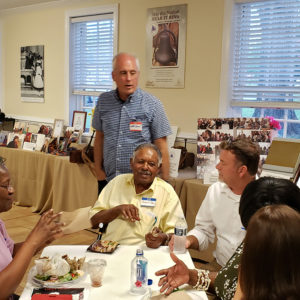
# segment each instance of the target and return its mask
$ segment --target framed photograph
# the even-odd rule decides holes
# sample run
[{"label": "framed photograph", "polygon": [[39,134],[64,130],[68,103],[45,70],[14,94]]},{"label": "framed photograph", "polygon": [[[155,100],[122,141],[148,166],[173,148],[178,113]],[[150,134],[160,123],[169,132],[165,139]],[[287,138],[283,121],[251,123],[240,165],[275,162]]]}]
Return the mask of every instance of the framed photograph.
[{"label": "framed photograph", "polygon": [[22,46],[20,50],[20,56],[21,94],[21,102],[44,102],[44,45],[35,45],[33,46]]},{"label": "framed photograph", "polygon": [[25,136],[25,134],[23,134],[9,133],[7,139],[7,147],[10,148],[17,148],[21,149],[22,147]]},{"label": "framed photograph", "polygon": [[85,126],[86,122],[87,112],[81,111],[74,111],[73,114],[72,128],[73,127],[75,128],[73,129],[77,131],[82,130],[83,133],[85,130]]},{"label": "framed photograph", "polygon": [[54,122],[53,137],[59,137],[63,136],[64,120],[62,119],[55,119]]}]

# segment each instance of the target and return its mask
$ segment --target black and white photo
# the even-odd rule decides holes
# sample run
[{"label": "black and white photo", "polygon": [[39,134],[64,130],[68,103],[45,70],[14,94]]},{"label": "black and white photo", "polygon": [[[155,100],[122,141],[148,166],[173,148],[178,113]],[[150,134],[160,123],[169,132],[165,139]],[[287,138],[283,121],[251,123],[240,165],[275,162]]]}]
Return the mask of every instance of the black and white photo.
[{"label": "black and white photo", "polygon": [[21,62],[20,66],[21,70],[21,100],[24,102],[44,102],[44,45],[38,45],[36,46],[27,46],[21,47]]}]

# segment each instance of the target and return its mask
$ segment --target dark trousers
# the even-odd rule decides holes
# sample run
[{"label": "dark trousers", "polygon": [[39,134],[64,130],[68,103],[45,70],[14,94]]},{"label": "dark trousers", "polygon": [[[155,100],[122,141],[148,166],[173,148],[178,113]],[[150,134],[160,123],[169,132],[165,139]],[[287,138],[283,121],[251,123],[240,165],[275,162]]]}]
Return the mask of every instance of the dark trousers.
[{"label": "dark trousers", "polygon": [[98,181],[98,196],[99,196],[103,188],[106,186],[107,182],[106,180],[100,180],[102,181]]}]

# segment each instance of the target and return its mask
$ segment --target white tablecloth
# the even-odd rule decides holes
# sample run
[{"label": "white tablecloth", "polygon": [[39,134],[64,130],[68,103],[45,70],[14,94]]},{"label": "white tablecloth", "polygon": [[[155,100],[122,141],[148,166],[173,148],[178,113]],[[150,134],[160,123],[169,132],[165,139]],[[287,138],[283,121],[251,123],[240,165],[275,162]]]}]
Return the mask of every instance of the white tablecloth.
[{"label": "white tablecloth", "polygon": [[[48,256],[50,257],[57,253],[63,255],[68,254],[71,258],[75,256],[78,258],[85,256],[87,261],[93,258],[104,258],[107,262],[107,266],[104,274],[103,285],[98,288],[91,287],[89,275],[87,276],[81,281],[71,286],[74,287],[85,287],[88,296],[84,298],[93,299],[103,299],[107,300],[124,299],[142,299],[144,296],[137,296],[129,294],[130,282],[130,269],[131,261],[135,256],[137,248],[142,248],[144,251],[144,255],[148,260],[148,278],[153,279],[152,291],[156,291],[159,290],[158,284],[159,278],[153,274],[158,270],[172,266],[174,263],[169,256],[169,247],[161,247],[157,249],[148,249],[145,245],[139,246],[119,246],[113,254],[103,254],[88,252],[86,250],[88,246],[61,245],[47,246],[42,252],[42,256]],[[32,291],[34,287],[29,277],[27,284],[19,300],[27,300],[31,299]],[[187,292],[192,299],[208,300],[205,292],[190,290]],[[189,268],[194,268],[194,265],[188,252],[184,254],[179,254],[178,257],[185,262]]]}]

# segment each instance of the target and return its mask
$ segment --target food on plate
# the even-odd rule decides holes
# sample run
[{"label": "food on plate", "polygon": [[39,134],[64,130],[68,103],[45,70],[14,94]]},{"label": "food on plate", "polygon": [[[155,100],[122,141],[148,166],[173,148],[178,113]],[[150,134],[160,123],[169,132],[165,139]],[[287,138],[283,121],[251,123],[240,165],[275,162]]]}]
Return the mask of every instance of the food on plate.
[{"label": "food on plate", "polygon": [[119,245],[118,242],[114,241],[101,240],[97,240],[89,247],[91,251],[93,251],[103,253],[112,253],[116,248]]},{"label": "food on plate", "polygon": [[77,260],[75,256],[72,260],[66,255],[62,256],[58,255],[55,255],[51,258],[45,257],[35,260],[36,272],[35,279],[46,282],[56,283],[69,282],[74,280],[78,278],[85,273],[80,269],[82,269],[85,257],[78,259]]},{"label": "food on plate", "polygon": [[70,267],[71,272],[72,271],[81,270],[83,266],[85,259],[85,257],[83,257],[78,259],[77,260],[75,256],[73,259],[71,259],[67,256],[69,255],[65,255],[61,257],[66,260]]}]

